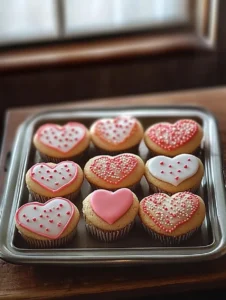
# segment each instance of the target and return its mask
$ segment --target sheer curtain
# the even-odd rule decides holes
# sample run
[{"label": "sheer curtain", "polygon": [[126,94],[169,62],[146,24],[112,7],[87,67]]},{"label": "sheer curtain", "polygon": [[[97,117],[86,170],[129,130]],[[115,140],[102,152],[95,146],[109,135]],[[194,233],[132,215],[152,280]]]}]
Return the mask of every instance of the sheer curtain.
[{"label": "sheer curtain", "polygon": [[188,7],[190,1],[186,0],[110,0],[65,0],[65,21],[66,33],[69,34],[79,35],[83,34],[99,32],[119,31],[125,29],[127,30],[131,28],[142,28],[159,26],[163,26],[169,24],[185,23],[189,21],[189,9]]}]

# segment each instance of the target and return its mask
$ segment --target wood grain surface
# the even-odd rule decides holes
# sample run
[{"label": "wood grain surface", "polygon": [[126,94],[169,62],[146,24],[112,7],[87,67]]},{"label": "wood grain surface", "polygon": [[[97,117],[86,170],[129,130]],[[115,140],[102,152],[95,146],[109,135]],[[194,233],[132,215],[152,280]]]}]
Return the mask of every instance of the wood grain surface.
[{"label": "wood grain surface", "polygon": [[135,35],[131,37],[120,37],[109,39],[83,42],[79,43],[73,43],[35,47],[24,49],[9,50],[0,54],[0,72],[6,72],[25,69],[39,69],[45,67],[56,67],[68,65],[95,62],[101,62],[147,55],[171,53],[176,51],[202,49],[208,48],[206,44],[201,41],[195,34],[187,32],[189,33],[182,33],[168,34],[156,36],[146,34],[142,36]]},{"label": "wood grain surface", "polygon": [[[226,278],[226,258],[223,257],[217,260],[209,262],[202,262],[194,264],[181,264],[153,265],[129,267],[119,267],[115,268],[111,267],[93,268],[45,266],[26,266],[12,265],[0,260],[0,299],[49,299],[54,298],[64,299],[69,296],[73,297],[78,296],[94,294],[111,297],[118,293],[121,297],[135,295],[150,295],[156,293],[160,294],[165,293],[212,288],[219,287],[224,287]],[[188,104],[190,105],[201,106],[211,111],[218,119],[221,137],[224,147],[224,157],[226,146],[226,87],[221,88],[187,91],[169,94],[149,95],[111,99],[106,99],[98,101],[85,101],[79,104],[66,104],[59,106],[48,106],[15,108],[8,111],[6,116],[5,131],[0,163],[0,174],[1,190],[2,192],[4,177],[4,167],[6,155],[10,149],[15,135],[15,131],[19,124],[27,117],[42,110],[65,108],[133,106],[136,105],[179,105]]]}]

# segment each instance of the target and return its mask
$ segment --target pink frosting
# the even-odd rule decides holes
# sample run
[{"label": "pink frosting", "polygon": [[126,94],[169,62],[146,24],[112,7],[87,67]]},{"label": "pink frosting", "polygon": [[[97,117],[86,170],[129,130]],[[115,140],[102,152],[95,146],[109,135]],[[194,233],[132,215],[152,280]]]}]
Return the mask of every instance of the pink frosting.
[{"label": "pink frosting", "polygon": [[59,237],[65,231],[69,224],[71,219],[75,212],[74,205],[68,200],[64,198],[58,197],[48,201],[44,204],[37,202],[26,203],[26,204],[20,207],[16,213],[16,220],[17,224],[31,232],[35,233],[41,236],[46,237],[50,239],[55,239]]},{"label": "pink frosting", "polygon": [[30,175],[33,181],[37,183],[45,189],[54,193],[58,192],[65,188],[73,182],[77,178],[78,170],[77,164],[71,161],[64,161],[59,163],[54,166],[50,166],[45,163],[38,163],[33,166],[30,170]]},{"label": "pink frosting", "polygon": [[105,190],[98,190],[93,192],[90,200],[93,211],[103,220],[109,224],[113,224],[114,223],[124,215],[129,209],[133,203],[133,194],[129,189],[123,188],[116,191],[117,192],[112,192]]},{"label": "pink frosting", "polygon": [[67,153],[73,149],[84,139],[86,131],[86,127],[83,124],[75,122],[70,122],[62,126],[55,124],[46,124],[40,127],[37,132],[38,140],[45,145],[52,149],[56,150],[61,153]]}]

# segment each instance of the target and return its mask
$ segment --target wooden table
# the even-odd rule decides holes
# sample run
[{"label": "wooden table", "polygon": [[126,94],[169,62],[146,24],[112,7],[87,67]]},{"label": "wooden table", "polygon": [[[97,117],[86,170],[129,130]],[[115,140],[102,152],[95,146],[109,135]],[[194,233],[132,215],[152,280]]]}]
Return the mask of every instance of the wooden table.
[{"label": "wooden table", "polygon": [[[70,296],[77,296],[93,294],[97,294],[102,298],[108,297],[113,298],[117,295],[124,296],[132,295],[134,296],[149,295],[155,293],[164,293],[220,287],[224,287],[226,279],[226,257],[214,261],[202,263],[190,264],[153,265],[117,268],[110,267],[94,268],[46,266],[22,266],[12,265],[0,260],[0,299],[50,299],[54,297],[65,299]],[[6,115],[5,131],[0,162],[0,182],[2,183],[4,179],[4,164],[8,151],[10,151],[16,128],[27,117],[42,110],[53,109],[64,107],[72,108],[118,106],[173,104],[185,104],[202,106],[214,113],[219,122],[220,131],[223,144],[226,146],[226,88],[222,88],[187,91],[177,93],[139,96],[113,99],[107,99],[95,101],[87,101],[80,103],[72,103],[59,106],[46,106],[17,108],[9,110]]]}]

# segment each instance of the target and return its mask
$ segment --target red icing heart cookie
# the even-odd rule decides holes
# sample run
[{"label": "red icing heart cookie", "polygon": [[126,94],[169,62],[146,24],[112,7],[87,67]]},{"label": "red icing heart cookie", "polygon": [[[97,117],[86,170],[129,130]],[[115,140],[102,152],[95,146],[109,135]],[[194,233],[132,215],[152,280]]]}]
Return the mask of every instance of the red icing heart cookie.
[{"label": "red icing heart cookie", "polygon": [[16,214],[16,220],[17,224],[26,229],[41,236],[46,237],[52,239],[57,239],[64,232],[68,225],[75,211],[73,204],[69,200],[58,197],[60,198],[55,198],[48,201],[44,204],[41,204],[37,202],[27,203],[19,208]]},{"label": "red icing heart cookie", "polygon": [[125,179],[136,167],[138,163],[138,161],[135,155],[129,154],[122,154],[114,157],[106,156],[100,156],[94,159],[93,163],[91,164],[90,169],[93,173],[101,179],[111,184],[117,185],[119,183]]},{"label": "red icing heart cookie", "polygon": [[37,132],[37,136],[39,141],[46,146],[47,146],[52,149],[54,149],[62,153],[67,153],[73,149],[82,141],[85,136],[86,132],[86,130],[85,126],[79,123],[74,122],[70,122],[62,126],[61,126],[54,124],[46,124],[40,127]]},{"label": "red icing heart cookie", "polygon": [[106,142],[111,143],[115,145],[122,143],[125,141],[135,132],[136,128],[136,121],[135,119],[128,116],[121,116],[114,119],[103,119],[96,122],[94,126],[94,131],[100,138]]},{"label": "red icing heart cookie", "polygon": [[129,209],[133,203],[133,195],[131,191],[127,189],[121,189],[115,192],[111,192],[106,190],[100,190],[93,192],[91,200],[91,206],[95,213],[102,219],[109,224],[112,224],[123,216]]},{"label": "red icing heart cookie", "polygon": [[141,206],[145,214],[149,216],[156,225],[166,233],[170,233],[174,231],[177,227],[189,221],[199,207],[199,200],[197,196],[191,193],[187,192],[182,192],[175,194],[171,197],[165,194],[161,193],[151,195],[143,199],[141,203]]},{"label": "red icing heart cookie", "polygon": [[30,174],[33,181],[34,181],[47,190],[51,191],[52,192],[58,192],[66,187],[71,184],[71,182],[75,180],[77,176],[78,171],[78,167],[77,166],[74,162],[68,161],[64,161],[52,167],[48,165],[45,163],[39,163],[35,165],[31,168]]},{"label": "red icing heart cookie", "polygon": [[163,149],[168,150],[172,150],[176,149],[185,144],[189,141],[194,137],[198,130],[198,126],[196,122],[192,120],[179,120],[181,121],[177,121],[175,124],[165,123],[159,123],[154,125],[150,127],[147,133],[147,134],[151,141],[152,141],[156,144]]}]

